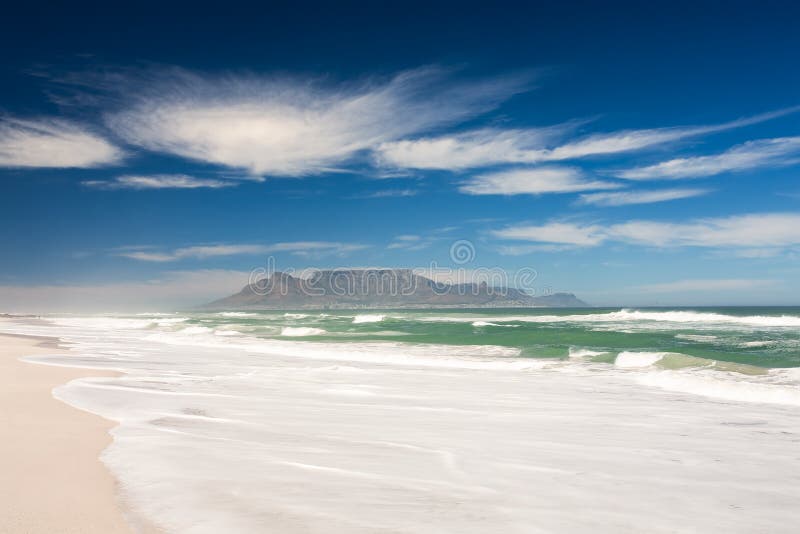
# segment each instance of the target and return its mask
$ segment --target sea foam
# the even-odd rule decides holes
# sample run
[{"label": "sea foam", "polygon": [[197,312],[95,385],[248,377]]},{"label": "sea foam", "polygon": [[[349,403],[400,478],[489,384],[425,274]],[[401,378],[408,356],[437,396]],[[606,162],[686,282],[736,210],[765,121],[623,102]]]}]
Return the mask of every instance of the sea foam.
[{"label": "sea foam", "polygon": [[380,322],[385,319],[385,315],[379,314],[365,314],[361,315],[358,315],[354,317],[352,322],[355,324],[372,323]]},{"label": "sea foam", "polygon": [[290,337],[298,337],[311,336],[325,334],[326,332],[324,329],[307,327],[282,327],[280,334],[281,336]]}]

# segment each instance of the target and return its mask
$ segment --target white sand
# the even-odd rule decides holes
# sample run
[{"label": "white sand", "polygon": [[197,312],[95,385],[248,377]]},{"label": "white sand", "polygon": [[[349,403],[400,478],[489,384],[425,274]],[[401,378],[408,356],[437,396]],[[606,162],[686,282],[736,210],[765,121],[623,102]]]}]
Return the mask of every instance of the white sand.
[{"label": "white sand", "polygon": [[0,428],[4,429],[0,449],[0,533],[99,533],[108,534],[131,531],[127,525],[116,497],[115,481],[97,457],[111,441],[108,431],[114,424],[95,415],[75,409],[53,398],[51,391],[56,386],[87,375],[110,375],[108,373],[31,364],[18,360],[22,356],[60,352],[55,346],[41,339],[6,336],[0,336]]}]

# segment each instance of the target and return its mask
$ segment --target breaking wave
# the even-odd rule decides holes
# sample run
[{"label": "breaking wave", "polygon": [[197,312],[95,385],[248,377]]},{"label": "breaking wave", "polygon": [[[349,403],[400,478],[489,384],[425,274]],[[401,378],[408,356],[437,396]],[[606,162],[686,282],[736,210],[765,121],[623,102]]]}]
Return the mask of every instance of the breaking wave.
[{"label": "breaking wave", "polygon": [[280,335],[286,337],[301,337],[319,335],[327,333],[324,329],[307,327],[285,327],[281,329]]},{"label": "breaking wave", "polygon": [[375,323],[383,321],[385,319],[385,315],[379,314],[364,314],[362,315],[358,315],[353,318],[353,324]]}]

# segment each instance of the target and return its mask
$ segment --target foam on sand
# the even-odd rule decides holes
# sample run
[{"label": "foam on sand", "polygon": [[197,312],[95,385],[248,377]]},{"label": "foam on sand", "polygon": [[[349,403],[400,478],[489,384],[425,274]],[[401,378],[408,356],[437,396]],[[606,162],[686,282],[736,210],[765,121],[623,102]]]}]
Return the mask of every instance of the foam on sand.
[{"label": "foam on sand", "polygon": [[694,394],[723,400],[754,403],[782,404],[800,406],[800,387],[796,384],[785,384],[763,383],[742,380],[738,377],[727,376],[719,371],[710,371],[691,373],[672,371],[658,371],[643,375],[637,379],[639,383],[672,391]]}]

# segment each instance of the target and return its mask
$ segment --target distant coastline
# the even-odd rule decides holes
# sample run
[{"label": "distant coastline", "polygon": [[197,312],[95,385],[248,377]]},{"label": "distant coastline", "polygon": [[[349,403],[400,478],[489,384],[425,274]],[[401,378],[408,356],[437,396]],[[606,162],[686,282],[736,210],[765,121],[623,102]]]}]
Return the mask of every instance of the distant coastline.
[{"label": "distant coastline", "polygon": [[200,309],[213,310],[259,309],[270,310],[302,309],[307,310],[344,309],[419,309],[512,308],[590,307],[572,293],[555,293],[536,296],[524,290],[484,281],[464,283],[437,282],[410,269],[341,269],[337,270],[318,271],[308,278],[304,278],[281,272],[276,272],[250,282],[240,292],[204,305]]}]

